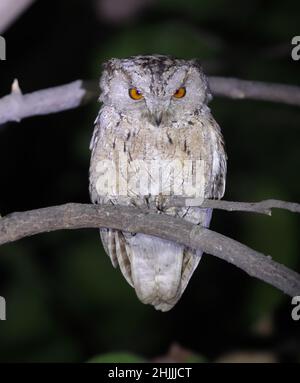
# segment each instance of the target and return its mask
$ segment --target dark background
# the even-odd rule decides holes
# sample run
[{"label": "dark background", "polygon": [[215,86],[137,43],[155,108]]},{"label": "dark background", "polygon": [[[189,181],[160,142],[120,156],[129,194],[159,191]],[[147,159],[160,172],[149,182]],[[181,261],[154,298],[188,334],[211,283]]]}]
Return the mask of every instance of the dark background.
[{"label": "dark background", "polygon": [[[7,321],[0,321],[0,361],[86,361],[95,357],[99,360],[124,360],[153,359],[167,354],[169,359],[203,361],[228,360],[261,360],[300,361],[300,323],[291,320],[291,300],[276,289],[248,276],[242,271],[212,256],[204,256],[180,302],[168,313],[156,312],[152,307],[143,305],[118,270],[114,270],[108,257],[104,254],[97,230],[58,231],[26,239],[0,247],[0,294],[7,300]],[[18,77],[23,93],[66,83],[79,78],[99,78],[101,65],[106,58],[152,53],[169,54],[184,58],[196,57],[201,59],[207,74],[300,85],[300,62],[291,59],[291,37],[300,34],[299,24],[300,2],[293,1],[181,0],[127,0],[77,1],[39,0],[4,34],[7,42],[7,61],[0,62],[0,98],[8,93],[13,79]],[[78,109],[47,116],[29,118],[19,123],[9,123],[0,127],[0,214],[71,202],[88,202],[89,141],[99,105],[95,102]],[[218,99],[211,102],[213,113],[223,130],[229,157],[226,199],[248,201],[274,198],[300,202],[299,166],[300,110],[296,107],[257,101]],[[231,213],[215,211],[211,227],[266,254],[300,272],[299,249],[299,216],[289,212],[275,211],[271,217],[245,213]]]}]

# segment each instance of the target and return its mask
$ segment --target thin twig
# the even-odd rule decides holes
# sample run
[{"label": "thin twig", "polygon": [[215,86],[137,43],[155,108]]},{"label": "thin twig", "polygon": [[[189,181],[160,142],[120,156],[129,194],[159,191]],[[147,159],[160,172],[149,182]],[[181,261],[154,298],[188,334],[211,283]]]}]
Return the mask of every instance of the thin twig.
[{"label": "thin twig", "polygon": [[130,232],[139,232],[170,240],[192,248],[200,248],[205,252],[227,261],[242,269],[247,273],[270,284],[291,296],[300,295],[300,275],[266,256],[234,240],[208,229],[195,225],[182,219],[175,218],[165,214],[158,214],[132,207],[79,204],[66,204],[64,205],[51,207],[18,213],[14,213],[0,219],[0,245],[40,233],[64,229],[92,228],[107,227]]},{"label": "thin twig", "polygon": [[272,199],[265,200],[258,202],[240,202],[221,200],[214,200],[199,198],[190,198],[184,197],[177,196],[173,197],[165,197],[163,201],[163,206],[166,207],[197,207],[210,208],[229,211],[235,211],[250,212],[264,214],[271,216],[272,210],[273,208],[286,210],[297,213],[300,213],[300,204],[298,203]]},{"label": "thin twig", "polygon": [[0,3],[0,34],[4,32],[10,25],[14,23],[17,18],[28,8],[30,7],[35,0],[1,0]]},{"label": "thin twig", "polygon": [[[99,94],[99,87],[97,81],[88,81],[78,80],[71,83],[26,94],[15,94],[14,92],[0,99],[0,124],[12,121],[20,121],[24,118],[37,115],[42,115],[59,112],[66,110],[75,108],[90,101],[95,100]],[[300,87],[296,86],[280,84],[271,84],[253,81],[247,81],[233,78],[213,77],[209,77],[209,82],[212,93],[216,96],[244,99],[253,99],[277,102],[300,106]]]}]

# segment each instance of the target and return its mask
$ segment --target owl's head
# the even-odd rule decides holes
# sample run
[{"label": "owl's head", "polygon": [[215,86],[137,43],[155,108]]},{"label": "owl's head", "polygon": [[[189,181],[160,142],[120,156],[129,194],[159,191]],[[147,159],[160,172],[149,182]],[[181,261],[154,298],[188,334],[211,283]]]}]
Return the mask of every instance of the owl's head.
[{"label": "owl's head", "polygon": [[177,59],[166,56],[156,55],[149,56],[137,56],[124,59],[112,59],[105,63],[100,82],[101,93],[100,100],[105,105],[112,106],[119,112],[127,116],[133,116],[137,118],[147,118],[151,124],[158,126],[171,120],[183,118],[184,114],[190,114],[204,107],[211,98],[206,78],[198,61]]}]

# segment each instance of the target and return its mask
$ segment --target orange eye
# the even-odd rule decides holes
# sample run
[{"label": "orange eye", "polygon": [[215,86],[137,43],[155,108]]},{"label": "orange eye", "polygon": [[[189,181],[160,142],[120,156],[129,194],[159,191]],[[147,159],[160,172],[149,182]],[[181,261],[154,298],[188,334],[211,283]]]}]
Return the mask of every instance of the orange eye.
[{"label": "orange eye", "polygon": [[184,87],[180,87],[179,90],[178,88],[174,94],[174,97],[177,98],[183,98],[185,96],[186,92],[186,88]]},{"label": "orange eye", "polygon": [[130,88],[129,91],[129,95],[132,99],[137,100],[139,100],[143,98],[143,96],[141,92],[136,88]]}]

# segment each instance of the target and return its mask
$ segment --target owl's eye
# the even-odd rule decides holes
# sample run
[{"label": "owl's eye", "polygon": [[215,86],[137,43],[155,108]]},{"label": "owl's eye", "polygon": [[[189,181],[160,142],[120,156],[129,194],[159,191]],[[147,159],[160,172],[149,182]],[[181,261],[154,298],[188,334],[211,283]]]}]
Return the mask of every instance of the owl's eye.
[{"label": "owl's eye", "polygon": [[181,87],[177,89],[173,96],[176,98],[183,98],[186,94],[186,89],[185,87]]},{"label": "owl's eye", "polygon": [[132,99],[137,100],[139,100],[143,98],[143,94],[136,88],[130,88],[129,91],[129,95]]}]

